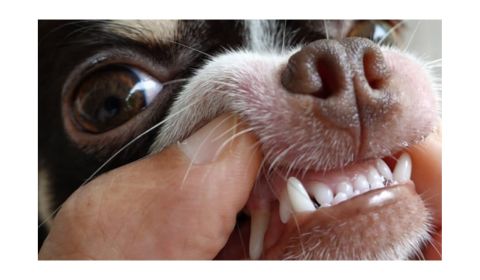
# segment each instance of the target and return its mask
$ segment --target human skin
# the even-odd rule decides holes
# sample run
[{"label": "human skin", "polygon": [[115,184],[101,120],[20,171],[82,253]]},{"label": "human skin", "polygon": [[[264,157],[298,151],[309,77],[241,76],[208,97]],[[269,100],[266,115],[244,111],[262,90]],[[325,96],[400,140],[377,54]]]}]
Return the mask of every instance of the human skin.
[{"label": "human skin", "polygon": [[[213,121],[182,143],[174,145],[163,151],[106,173],[80,188],[67,200],[53,222],[53,226],[39,253],[39,259],[213,259],[224,246],[235,227],[237,214],[246,204],[262,160],[255,136],[247,133],[240,134],[231,141],[233,134],[240,131],[243,126],[233,115],[223,115]],[[412,178],[416,183],[417,190],[434,211],[435,239],[423,252],[425,259],[441,259],[441,139],[438,133],[428,137],[422,144],[409,149],[413,164]]]},{"label": "human skin", "polygon": [[410,148],[408,152],[412,158],[412,179],[415,183],[417,192],[421,195],[428,208],[432,210],[434,231],[433,234],[433,239],[426,247],[423,252],[425,259],[434,260],[441,260],[442,220],[442,152],[441,129],[439,129],[428,137],[421,143]]}]

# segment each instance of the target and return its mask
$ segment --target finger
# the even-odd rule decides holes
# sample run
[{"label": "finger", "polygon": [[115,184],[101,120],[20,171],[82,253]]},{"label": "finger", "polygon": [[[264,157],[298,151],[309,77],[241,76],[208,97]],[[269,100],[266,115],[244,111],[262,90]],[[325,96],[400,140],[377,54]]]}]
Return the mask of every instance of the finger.
[{"label": "finger", "polygon": [[426,246],[422,253],[425,258],[429,260],[437,260],[441,259],[442,246],[441,242],[442,222],[442,153],[441,130],[438,130],[437,132],[429,136],[425,141],[418,145],[413,147],[409,151],[413,163],[412,178],[415,183],[417,191],[422,197],[432,214],[433,222],[433,231],[432,238]]},{"label": "finger", "polygon": [[441,225],[442,213],[442,145],[440,132],[433,134],[426,138],[424,142],[409,149],[409,153],[412,158],[412,164],[413,168],[412,173],[412,178],[415,183],[417,192],[421,195],[429,208],[433,213],[434,223],[437,225]]},{"label": "finger", "polygon": [[40,253],[41,258],[48,258],[46,247],[54,247],[69,258],[81,258],[86,257],[100,259],[125,258],[130,259],[212,259],[224,245],[235,225],[236,215],[246,203],[261,161],[261,154],[257,148],[256,139],[248,133],[240,133],[243,128],[233,116],[223,116],[216,119],[180,144],[171,147],[162,152],[106,173],[79,190],[68,200],[58,215]]}]

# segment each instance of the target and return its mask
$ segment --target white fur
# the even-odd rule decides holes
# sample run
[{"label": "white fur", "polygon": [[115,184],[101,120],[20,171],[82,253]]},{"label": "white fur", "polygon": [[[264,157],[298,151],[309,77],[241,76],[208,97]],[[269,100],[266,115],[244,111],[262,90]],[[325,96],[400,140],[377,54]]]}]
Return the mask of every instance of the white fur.
[{"label": "white fur", "polygon": [[[240,114],[246,110],[248,110],[249,104],[239,104],[241,99],[236,96],[243,94],[238,84],[245,75],[262,75],[266,77],[271,76],[281,63],[286,63],[288,56],[284,56],[272,54],[268,56],[246,51],[238,51],[225,54],[217,57],[208,63],[195,74],[179,95],[170,109],[170,114],[181,111],[184,107],[191,107],[175,118],[169,119],[163,126],[150,150],[153,152],[161,150],[167,146],[183,139],[202,125],[228,109],[233,110]],[[263,69],[263,72],[257,72],[253,65],[269,65],[271,69]]]}]

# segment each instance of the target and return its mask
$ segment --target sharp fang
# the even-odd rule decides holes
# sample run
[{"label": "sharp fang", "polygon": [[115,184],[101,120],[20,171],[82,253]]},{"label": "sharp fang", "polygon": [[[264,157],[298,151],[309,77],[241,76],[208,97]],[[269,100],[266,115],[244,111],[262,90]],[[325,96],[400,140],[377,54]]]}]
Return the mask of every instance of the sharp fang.
[{"label": "sharp fang", "polygon": [[304,187],[300,181],[294,177],[290,177],[287,182],[287,190],[290,202],[293,209],[295,213],[302,212],[310,212],[315,211],[315,207],[308,194]]},{"label": "sharp fang", "polygon": [[267,229],[270,218],[270,209],[256,209],[251,211],[251,226],[249,246],[249,255],[250,259],[255,260],[259,259],[262,254],[263,250],[263,246],[265,233]]},{"label": "sharp fang", "polygon": [[407,153],[403,153],[398,160],[394,169],[393,174],[393,179],[398,182],[401,183],[405,182],[409,180],[411,176],[412,167],[412,163],[411,158]]},{"label": "sharp fang", "polygon": [[281,194],[279,201],[279,214],[281,222],[285,224],[286,223],[287,223],[291,215],[292,211],[292,209],[289,198],[288,191],[285,189]]}]

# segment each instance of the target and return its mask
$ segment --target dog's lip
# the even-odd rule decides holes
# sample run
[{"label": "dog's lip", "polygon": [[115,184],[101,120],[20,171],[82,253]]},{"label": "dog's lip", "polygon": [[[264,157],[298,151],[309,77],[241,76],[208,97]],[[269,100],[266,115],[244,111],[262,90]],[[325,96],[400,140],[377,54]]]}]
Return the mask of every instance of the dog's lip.
[{"label": "dog's lip", "polygon": [[265,248],[263,258],[266,259],[278,259],[287,245],[291,237],[308,231],[313,227],[319,225],[326,225],[333,221],[344,220],[349,219],[355,215],[364,214],[371,211],[378,211],[380,208],[385,207],[401,199],[408,199],[409,196],[414,196],[418,195],[415,190],[415,184],[411,181],[408,182],[373,190],[333,206],[319,209],[310,213],[296,213],[290,219],[287,224],[283,225],[283,229],[276,228],[276,229],[271,228],[270,230],[280,231],[281,233],[277,240],[269,246]]},{"label": "dog's lip", "polygon": [[[286,178],[285,174],[297,174],[297,178],[302,182],[308,182],[325,176],[325,171],[308,170],[303,172],[278,168],[272,173],[268,172],[264,174],[257,179],[256,188],[251,192],[249,201],[244,210],[248,215],[252,209],[267,207],[271,213],[264,239],[264,244],[262,258],[266,258],[270,248],[274,248],[285,249],[287,242],[292,235],[298,234],[299,228],[304,223],[310,223],[314,225],[324,225],[331,221],[325,218],[329,216],[333,217],[337,220],[342,220],[346,221],[358,214],[377,210],[391,203],[396,202],[398,197],[397,192],[391,192],[392,188],[409,185],[412,192],[416,194],[413,181],[409,181],[387,186],[380,189],[372,190],[360,195],[350,198],[343,202],[333,206],[322,208],[317,208],[315,212],[293,214],[285,225],[280,221],[279,210],[279,204],[280,194],[286,186]],[[346,166],[340,169],[345,171],[349,170],[354,172],[358,172],[358,168],[374,163],[377,159],[372,158],[353,162]],[[393,172],[396,163],[396,159],[407,150],[401,150],[392,153],[387,156],[382,158],[377,158],[384,160]],[[274,254],[267,258],[276,259],[280,259],[282,255]],[[336,173],[340,170],[336,168],[328,171],[332,175],[330,172]],[[345,176],[344,173],[334,175]],[[266,183],[268,187],[260,187]],[[243,240],[250,240],[249,236]],[[266,181],[261,179],[269,177]],[[298,220],[299,217],[303,217],[302,219]],[[383,193],[382,190],[388,190]]]},{"label": "dog's lip", "polygon": [[[436,156],[436,150],[441,148],[441,144],[437,147],[441,140],[441,127],[438,127],[434,132],[429,134],[425,139],[403,150],[393,152],[388,156],[382,158],[392,170],[395,165],[396,159],[401,153],[406,152],[410,154],[413,160],[411,181],[401,184],[386,187],[381,189],[373,190],[334,206],[318,210],[312,213],[299,213],[293,216],[287,224],[282,224],[278,214],[278,201],[273,203],[271,219],[265,237],[262,259],[281,259],[284,251],[288,243],[288,237],[298,235],[298,226],[302,227],[304,232],[308,231],[308,226],[323,221],[327,222],[336,217],[342,217],[345,221],[349,219],[349,215],[355,215],[355,213],[366,213],[374,211],[379,211],[384,207],[389,207],[389,204],[393,204],[402,200],[418,199],[419,195],[429,191],[428,186],[426,186],[426,178],[421,178],[427,164],[429,167]],[[229,240],[223,249],[216,258],[219,259],[248,259],[248,243],[250,231],[250,219],[246,218],[243,222],[238,224],[232,233]],[[368,205],[369,198],[373,198],[376,194],[387,193],[391,194],[389,198],[380,203]],[[441,204],[431,206],[436,209],[433,213],[434,217],[434,224],[441,227]],[[427,172],[428,177],[437,176],[438,174],[434,172]],[[349,206],[352,201],[357,205]],[[441,193],[434,198],[441,197]]]}]

